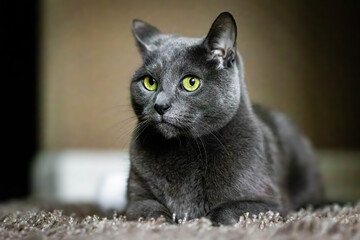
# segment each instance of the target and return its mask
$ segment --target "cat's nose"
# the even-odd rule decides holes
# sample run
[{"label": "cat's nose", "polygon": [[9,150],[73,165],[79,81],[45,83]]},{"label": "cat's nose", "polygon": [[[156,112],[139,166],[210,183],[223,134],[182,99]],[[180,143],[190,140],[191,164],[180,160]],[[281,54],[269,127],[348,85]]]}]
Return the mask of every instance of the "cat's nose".
[{"label": "cat's nose", "polygon": [[170,108],[170,104],[155,104],[154,107],[157,112],[161,115],[162,115]]}]

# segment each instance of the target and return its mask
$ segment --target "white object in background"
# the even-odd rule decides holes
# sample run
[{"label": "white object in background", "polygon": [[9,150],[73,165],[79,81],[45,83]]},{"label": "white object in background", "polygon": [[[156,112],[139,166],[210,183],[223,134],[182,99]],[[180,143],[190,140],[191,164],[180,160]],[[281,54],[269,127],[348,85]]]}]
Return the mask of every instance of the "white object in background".
[{"label": "white object in background", "polygon": [[122,210],[126,204],[126,195],[127,181],[129,170],[129,157],[126,152],[118,151],[97,151],[75,150],[65,150],[67,151],[42,152],[38,155],[33,166],[32,178],[33,196],[37,199],[42,201],[66,203],[89,203],[98,204],[104,209],[113,209]]},{"label": "white object in background", "polygon": [[128,171],[125,173],[117,172],[106,174],[103,178],[100,185],[98,190],[97,201],[100,207],[104,210],[114,209],[117,210],[121,210],[125,209],[127,200],[126,197],[126,192],[124,195],[124,191],[127,187],[127,179],[128,181],[127,175]]}]

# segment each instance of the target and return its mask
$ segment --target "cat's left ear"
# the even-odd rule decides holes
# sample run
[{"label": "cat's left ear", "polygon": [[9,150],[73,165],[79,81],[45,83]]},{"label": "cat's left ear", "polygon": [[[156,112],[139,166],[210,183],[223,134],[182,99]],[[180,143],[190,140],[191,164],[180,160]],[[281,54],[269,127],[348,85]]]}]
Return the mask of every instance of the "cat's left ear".
[{"label": "cat's left ear", "polygon": [[141,20],[135,19],[132,22],[132,31],[137,44],[141,53],[143,54],[147,52],[151,51],[155,48],[152,44],[152,42],[157,35],[161,32],[155,27]]},{"label": "cat's left ear", "polygon": [[216,19],[212,25],[208,34],[203,43],[203,44],[207,49],[209,53],[209,59],[218,59],[219,63],[219,67],[225,68],[229,67],[234,63],[236,55],[236,46],[237,30],[236,23],[232,15],[228,12],[222,12]]}]

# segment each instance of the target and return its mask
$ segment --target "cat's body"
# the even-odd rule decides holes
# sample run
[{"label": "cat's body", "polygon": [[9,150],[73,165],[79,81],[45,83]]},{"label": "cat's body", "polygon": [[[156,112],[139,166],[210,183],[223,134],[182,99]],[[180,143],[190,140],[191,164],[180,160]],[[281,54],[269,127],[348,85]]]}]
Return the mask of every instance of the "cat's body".
[{"label": "cat's body", "polygon": [[[230,13],[223,13],[216,20],[206,38],[196,39],[160,34],[157,29],[140,21],[135,21],[133,27],[134,34],[143,57],[144,64],[135,74],[131,85],[132,103],[139,122],[132,141],[130,153],[131,159],[131,167],[128,185],[128,197],[129,203],[126,214],[129,219],[156,217],[163,215],[167,220],[172,221],[172,215],[176,213],[176,219],[190,219],[205,216],[211,219],[214,223],[227,224],[235,223],[244,212],[256,213],[270,210],[284,212],[306,204],[315,203],[321,200],[322,191],[312,150],[306,141],[283,115],[260,107],[251,106],[244,81],[241,58],[236,52],[236,25]],[[190,75],[195,79],[185,80]],[[146,79],[149,74],[153,80]],[[184,89],[188,87],[191,91]],[[191,82],[191,86],[186,81]]]}]

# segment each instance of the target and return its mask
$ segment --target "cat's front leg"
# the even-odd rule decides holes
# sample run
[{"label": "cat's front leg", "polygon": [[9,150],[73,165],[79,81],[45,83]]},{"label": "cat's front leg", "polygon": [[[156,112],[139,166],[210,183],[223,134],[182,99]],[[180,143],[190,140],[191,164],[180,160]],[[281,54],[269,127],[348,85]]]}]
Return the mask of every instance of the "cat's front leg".
[{"label": "cat's front leg", "polygon": [[171,214],[167,208],[156,200],[138,200],[140,201],[131,202],[128,206],[126,212],[126,216],[128,220],[137,220],[141,217],[145,219],[155,218],[155,219],[161,216],[163,216],[167,222],[172,222]]},{"label": "cat's front leg", "polygon": [[249,212],[251,214],[258,214],[261,212],[273,211],[276,212],[281,212],[281,208],[280,208],[279,204],[269,202],[255,201],[229,201],[231,202],[226,202],[218,205],[212,209],[208,212],[207,217],[212,221],[213,225],[232,225],[238,222],[240,217],[245,213]]},{"label": "cat's front leg", "polygon": [[140,174],[136,173],[133,168],[131,168],[128,181],[128,205],[126,209],[126,216],[128,220],[137,220],[141,217],[145,219],[156,218],[163,216],[167,222],[172,222],[171,214],[167,207],[162,204],[158,201],[154,199],[154,197],[148,186],[146,181],[142,178]]}]

